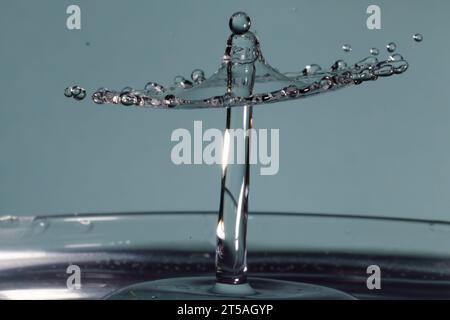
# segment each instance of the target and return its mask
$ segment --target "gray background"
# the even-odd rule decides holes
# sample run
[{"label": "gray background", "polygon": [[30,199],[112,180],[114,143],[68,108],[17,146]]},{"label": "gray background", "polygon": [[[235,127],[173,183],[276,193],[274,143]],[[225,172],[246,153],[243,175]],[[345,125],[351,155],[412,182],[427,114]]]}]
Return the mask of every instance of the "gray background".
[{"label": "gray background", "polygon": [[[255,111],[255,127],[280,129],[280,172],[274,176],[259,176],[259,168],[252,168],[250,210],[268,211],[349,213],[449,220],[450,198],[450,121],[448,80],[450,44],[448,40],[450,1],[287,1],[166,1],[116,0],[50,1],[1,0],[0,7],[0,214],[28,215],[85,212],[101,212],[175,210],[214,210],[218,209],[220,166],[176,166],[170,161],[171,133],[175,128],[193,128],[193,120],[203,120],[205,127],[223,128],[225,112],[216,110],[172,112],[95,105],[87,99],[80,103],[64,98],[63,91],[67,85],[79,84],[91,91],[102,86],[118,89],[129,85],[140,89],[148,80],[169,84],[176,74],[189,75],[194,68],[201,67],[209,74],[215,71],[223,53],[228,30],[228,18],[233,12],[241,10],[248,12],[262,44],[262,50],[267,60],[282,71],[300,71],[305,64],[318,63],[328,67],[337,57],[353,61],[366,56],[370,47],[378,46],[383,55],[385,43],[395,40],[399,51],[410,63],[410,70],[404,75],[305,100],[259,107]],[[71,31],[66,28],[66,7],[71,4],[80,5],[82,12],[82,31]],[[371,31],[366,28],[366,9],[369,4],[379,4],[382,10],[382,30]],[[425,40],[419,45],[410,38],[417,32],[423,33]],[[354,51],[348,55],[340,49],[343,43],[351,43]]]}]

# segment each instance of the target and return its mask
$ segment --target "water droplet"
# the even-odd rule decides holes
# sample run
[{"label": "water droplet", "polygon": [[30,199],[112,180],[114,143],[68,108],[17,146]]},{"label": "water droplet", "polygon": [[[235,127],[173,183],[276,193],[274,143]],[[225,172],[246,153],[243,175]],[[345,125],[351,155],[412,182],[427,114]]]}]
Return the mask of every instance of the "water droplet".
[{"label": "water droplet", "polygon": [[251,26],[251,21],[249,17],[246,13],[242,12],[235,12],[231,17],[229,22],[229,26],[231,30],[234,34],[241,35],[249,31],[249,30]]},{"label": "water droplet", "polygon": [[203,70],[199,69],[195,69],[191,74],[191,78],[193,82],[198,84],[204,81],[205,79],[205,75]]},{"label": "water droplet", "polygon": [[316,73],[317,73],[322,70],[320,66],[316,64],[310,64],[312,65],[307,65],[303,70],[302,72],[304,76],[312,75]]},{"label": "water droplet", "polygon": [[322,88],[324,90],[328,90],[333,84],[333,83],[330,78],[326,77],[322,78],[319,84],[320,84],[320,88]]},{"label": "water droplet", "polygon": [[390,42],[386,47],[388,52],[392,53],[396,51],[397,47],[397,46],[394,42]]},{"label": "water droplet", "polygon": [[403,56],[397,53],[398,54],[394,54],[389,57],[389,60],[392,61],[401,61],[403,60]]},{"label": "water droplet", "polygon": [[71,97],[73,96],[72,89],[71,87],[67,87],[64,92],[64,95],[67,97]]},{"label": "water droplet", "polygon": [[347,66],[347,65],[345,61],[341,60],[337,60],[331,67],[331,68],[333,71],[342,70],[348,67]]},{"label": "water droplet", "polygon": [[374,56],[380,55],[379,54],[379,49],[374,47],[370,49],[370,54]]},{"label": "water droplet", "polygon": [[69,87],[65,89],[64,94],[67,97],[72,97],[77,100],[81,101],[82,100],[86,97],[86,90],[76,85],[76,86]]},{"label": "water droplet", "polygon": [[164,100],[164,103],[170,108],[176,107],[175,106],[175,96],[173,95],[167,95]]},{"label": "water droplet", "polygon": [[419,33],[417,33],[413,35],[413,40],[417,42],[422,42],[423,40],[423,35]]},{"label": "water droplet", "polygon": [[352,50],[352,48],[350,44],[345,44],[342,46],[342,50],[345,52],[351,52]]},{"label": "water droplet", "polygon": [[153,92],[157,94],[163,93],[165,90],[165,88],[161,85],[158,84],[154,82],[149,82],[145,85],[144,90],[146,91]]},{"label": "water droplet", "polygon": [[137,97],[131,93],[125,92],[120,95],[120,101],[123,105],[128,106],[136,105],[138,101]]},{"label": "water droplet", "polygon": [[297,96],[299,91],[298,90],[296,86],[292,85],[291,85],[284,89],[283,90],[285,94],[286,95],[292,98],[293,98]]},{"label": "water droplet", "polygon": [[123,93],[132,92],[133,90],[134,89],[130,87],[127,87],[123,88],[121,92]]}]

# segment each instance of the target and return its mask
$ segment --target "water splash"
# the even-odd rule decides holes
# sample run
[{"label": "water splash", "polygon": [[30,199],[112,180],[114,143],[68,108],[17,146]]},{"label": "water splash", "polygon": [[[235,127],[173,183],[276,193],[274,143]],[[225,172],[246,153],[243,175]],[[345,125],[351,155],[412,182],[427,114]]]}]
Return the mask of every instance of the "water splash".
[{"label": "water splash", "polygon": [[[310,64],[299,72],[282,73],[267,63],[262,53],[259,40],[250,30],[251,24],[250,18],[244,12],[238,12],[231,17],[229,24],[232,33],[228,38],[221,66],[207,79],[200,68],[193,71],[189,80],[182,76],[175,77],[173,84],[166,88],[151,81],[142,90],[136,90],[128,87],[120,91],[101,88],[93,94],[93,101],[99,104],[118,104],[141,107],[186,109],[201,108],[227,108],[227,124],[224,136],[232,129],[241,129],[245,133],[252,129],[253,106],[278,102],[294,100],[324,93],[405,72],[408,68],[408,64],[399,53],[382,60],[372,55],[352,64],[342,60],[337,60],[332,63],[330,68],[324,69],[316,64]],[[244,134],[241,138],[246,163],[230,166],[226,160],[222,166],[219,219],[217,224],[216,271],[217,284],[213,289],[201,287],[189,280],[187,288],[215,294],[229,295],[229,288],[246,290],[244,295],[265,294],[274,295],[273,285],[258,287],[256,292],[247,285],[247,252],[246,241],[250,168],[250,134]],[[79,100],[84,89],[74,85],[66,90],[65,95]],[[295,296],[300,293],[304,298],[306,290],[300,289],[296,283],[285,283],[286,287],[295,289]],[[226,137],[223,144],[223,154],[229,154],[231,149]],[[175,286],[178,291],[180,279],[174,279]],[[287,291],[284,287],[279,294],[284,296]],[[235,110],[231,107],[243,106],[242,110]],[[343,51],[352,51],[350,47]],[[238,295],[243,295],[241,290]]]},{"label": "water splash", "polygon": [[[371,56],[367,57],[356,63],[350,64],[342,60],[335,61],[329,69],[325,70],[316,64],[310,64],[300,72],[292,72],[282,73],[268,64],[262,54],[259,42],[250,30],[251,22],[246,13],[238,12],[230,20],[230,28],[237,40],[232,48],[227,47],[220,68],[207,79],[201,69],[194,70],[188,80],[182,76],[175,77],[173,84],[167,88],[154,82],[147,83],[142,90],[127,88],[119,91],[102,88],[98,89],[92,96],[93,101],[98,104],[121,104],[127,106],[134,106],[154,108],[170,108],[183,109],[206,108],[223,108],[248,105],[257,105],[293,100],[324,93],[368,81],[405,72],[408,68],[408,62],[399,55],[392,55],[384,59],[374,58],[380,53],[377,48],[370,49]],[[255,77],[253,95],[246,97],[239,96],[227,91],[228,83],[228,69],[230,65],[244,63],[239,59],[244,56],[251,57],[255,70]],[[65,89],[65,96],[79,100],[83,100],[87,91],[77,85]],[[254,46],[247,48],[239,47],[239,41],[250,37],[255,38]],[[396,43],[392,42],[387,45],[388,53],[394,53],[397,47]],[[343,50],[351,51],[351,45],[344,45]]]}]

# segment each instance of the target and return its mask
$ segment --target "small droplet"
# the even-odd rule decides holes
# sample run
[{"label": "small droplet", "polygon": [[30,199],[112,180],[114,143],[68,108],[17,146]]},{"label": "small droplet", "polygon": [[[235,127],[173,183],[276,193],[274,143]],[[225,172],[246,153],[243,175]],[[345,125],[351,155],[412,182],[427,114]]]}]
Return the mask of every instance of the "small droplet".
[{"label": "small droplet", "polygon": [[167,95],[164,100],[164,103],[170,108],[176,107],[175,106],[175,96],[173,95]]},{"label": "small droplet", "polygon": [[413,40],[417,42],[422,42],[423,40],[423,35],[419,33],[417,33],[413,35]]},{"label": "small droplet", "polygon": [[69,87],[65,89],[64,94],[67,97],[72,97],[76,100],[82,101],[86,96],[86,92],[85,89],[82,88],[76,85],[76,86]]},{"label": "small droplet", "polygon": [[196,84],[203,82],[205,79],[205,75],[203,70],[199,69],[195,69],[191,74],[191,78],[194,83],[198,83]]},{"label": "small droplet", "polygon": [[86,93],[85,89],[81,88],[80,87],[80,92],[79,90],[78,94],[74,95],[74,97],[75,99],[80,101],[84,99],[86,97]]},{"label": "small droplet", "polygon": [[158,84],[154,82],[149,82],[145,85],[144,90],[146,91],[153,92],[157,94],[163,93],[165,90],[165,88],[161,85]]},{"label": "small droplet", "polygon": [[346,62],[342,60],[337,60],[332,66],[331,68],[333,71],[342,70],[346,68],[347,66]]},{"label": "small droplet", "polygon": [[397,53],[398,54],[394,54],[389,57],[389,60],[392,61],[401,61],[403,60],[403,56]]},{"label": "small droplet", "polygon": [[390,42],[386,47],[388,52],[392,53],[396,51],[397,47],[395,43],[394,42]]},{"label": "small droplet", "polygon": [[352,48],[350,44],[345,44],[342,46],[342,50],[345,52],[351,52],[352,50]]},{"label": "small droplet", "polygon": [[379,54],[379,49],[374,47],[370,49],[370,54],[374,56],[378,56]]},{"label": "small droplet", "polygon": [[333,84],[333,83],[330,78],[325,77],[321,79],[319,85],[320,83],[320,88],[323,88],[321,89],[326,90],[330,88]]},{"label": "small droplet", "polygon": [[231,30],[234,34],[241,35],[249,31],[249,30],[251,26],[251,21],[249,17],[246,13],[242,12],[235,12],[231,17],[229,22],[229,26]]},{"label": "small droplet", "polygon": [[319,65],[315,64],[310,64],[312,65],[308,65],[302,70],[303,75],[307,76],[312,75],[320,71],[321,71],[321,67]]},{"label": "small droplet", "polygon": [[72,89],[71,87],[67,87],[64,92],[64,95],[67,97],[71,97],[73,96]]},{"label": "small droplet", "polygon": [[137,97],[134,95],[128,92],[127,92],[120,94],[120,101],[123,105],[127,106],[131,106],[137,104]]}]

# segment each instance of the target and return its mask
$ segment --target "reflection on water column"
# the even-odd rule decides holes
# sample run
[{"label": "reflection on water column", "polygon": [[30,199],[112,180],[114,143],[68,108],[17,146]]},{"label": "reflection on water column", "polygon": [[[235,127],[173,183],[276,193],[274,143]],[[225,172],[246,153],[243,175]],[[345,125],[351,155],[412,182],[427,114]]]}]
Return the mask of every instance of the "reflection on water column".
[{"label": "reflection on water column", "polygon": [[[218,283],[227,284],[244,284],[247,280],[246,239],[248,208],[250,147],[250,130],[252,126],[252,105],[249,104],[239,108],[228,108],[223,150],[221,192],[219,218],[217,228],[216,275]],[[249,31],[250,21],[244,13],[237,13],[230,19],[230,27],[233,33],[229,38],[224,60],[227,65],[227,73],[228,79],[227,94],[242,97],[248,97],[252,95],[255,78],[255,68],[254,63],[258,54],[256,37]]]}]

